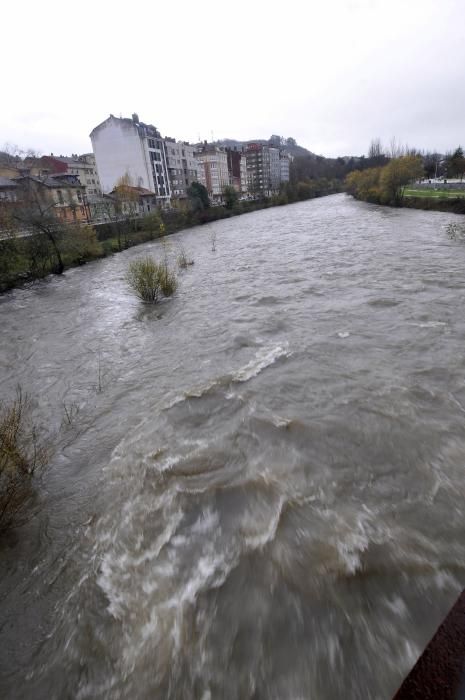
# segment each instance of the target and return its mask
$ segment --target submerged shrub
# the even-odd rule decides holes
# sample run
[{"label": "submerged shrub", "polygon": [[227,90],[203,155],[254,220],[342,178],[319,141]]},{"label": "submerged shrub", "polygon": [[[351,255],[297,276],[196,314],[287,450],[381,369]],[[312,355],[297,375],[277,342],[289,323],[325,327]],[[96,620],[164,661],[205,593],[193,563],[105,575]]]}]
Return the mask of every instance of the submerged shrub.
[{"label": "submerged shrub", "polygon": [[177,258],[178,266],[182,269],[184,269],[194,264],[194,261],[188,255],[188,254],[182,244],[179,248],[179,252]]},{"label": "submerged shrub", "polygon": [[166,259],[159,267],[159,278],[160,286],[162,293],[166,296],[171,296],[176,291],[177,287],[177,278],[175,272],[169,268]]},{"label": "submerged shrub", "polygon": [[446,228],[447,235],[453,240],[465,241],[465,227],[463,224],[449,223]]},{"label": "submerged shrub", "polygon": [[170,269],[166,260],[159,265],[152,257],[148,256],[147,257],[135,260],[130,263],[126,278],[128,284],[137,297],[145,302],[152,303],[156,303],[159,299],[161,293],[165,296],[170,296],[177,290],[177,281],[175,273]]},{"label": "submerged shrub", "polygon": [[50,456],[50,451],[40,439],[36,426],[32,423],[30,399],[18,387],[15,398],[10,402],[0,402],[0,532],[13,524],[18,517],[27,515],[27,507],[32,501],[34,495],[33,482],[33,476],[45,468]]}]

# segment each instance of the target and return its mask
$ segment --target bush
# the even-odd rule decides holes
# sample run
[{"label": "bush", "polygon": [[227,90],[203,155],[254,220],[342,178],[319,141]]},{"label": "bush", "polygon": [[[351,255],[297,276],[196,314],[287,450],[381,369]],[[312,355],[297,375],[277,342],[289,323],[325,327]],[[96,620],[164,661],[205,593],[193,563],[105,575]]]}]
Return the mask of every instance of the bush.
[{"label": "bush", "polygon": [[26,514],[26,508],[31,502],[34,494],[33,483],[33,477],[45,467],[51,453],[39,439],[37,430],[31,419],[31,407],[29,398],[18,387],[15,399],[9,403],[0,402],[0,532],[12,525],[19,516]]},{"label": "bush", "polygon": [[177,290],[177,281],[175,273],[170,269],[166,260],[162,264],[158,264],[152,257],[149,256],[135,260],[130,263],[126,278],[128,284],[134,293],[143,301],[149,303],[157,303],[161,292],[165,296],[170,296]]},{"label": "bush", "polygon": [[165,226],[163,221],[159,210],[155,210],[147,214],[143,217],[141,223],[141,228],[143,232],[147,234],[147,238],[150,239],[157,238],[164,235],[165,231]]},{"label": "bush", "polygon": [[82,226],[77,225],[68,227],[66,238],[64,238],[64,254],[66,261],[72,264],[82,264],[103,255],[103,248],[101,243],[97,238],[95,229],[91,225]]},{"label": "bush", "polygon": [[178,266],[182,269],[184,269],[194,264],[194,263],[193,259],[189,258],[189,257],[185,249],[182,245],[181,245],[180,244],[179,251],[177,258]]},{"label": "bush", "polygon": [[177,288],[177,280],[175,272],[171,270],[165,260],[159,267],[159,281],[161,290],[164,296],[172,296]]}]

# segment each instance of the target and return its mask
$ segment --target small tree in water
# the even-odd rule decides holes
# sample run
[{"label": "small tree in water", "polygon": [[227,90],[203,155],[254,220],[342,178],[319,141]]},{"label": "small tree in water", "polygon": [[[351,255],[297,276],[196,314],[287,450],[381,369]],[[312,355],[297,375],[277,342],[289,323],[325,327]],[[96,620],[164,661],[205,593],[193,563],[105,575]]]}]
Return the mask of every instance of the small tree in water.
[{"label": "small tree in water", "polygon": [[152,257],[149,256],[135,260],[130,263],[126,277],[127,283],[137,297],[143,301],[149,303],[157,303],[161,293],[165,296],[170,296],[177,290],[177,281],[175,273],[170,269],[166,260],[159,265]]}]

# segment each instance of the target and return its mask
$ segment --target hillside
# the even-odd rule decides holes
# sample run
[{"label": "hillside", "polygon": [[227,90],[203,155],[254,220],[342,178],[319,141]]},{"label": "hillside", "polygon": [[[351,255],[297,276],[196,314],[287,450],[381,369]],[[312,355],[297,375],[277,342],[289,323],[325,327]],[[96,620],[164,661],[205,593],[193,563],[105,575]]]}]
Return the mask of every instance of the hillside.
[{"label": "hillside", "polygon": [[256,143],[278,147],[282,149],[294,157],[306,156],[317,157],[314,153],[296,143],[295,139],[282,137],[274,135],[267,139],[250,139],[246,141],[242,141],[228,138],[218,140],[213,143],[219,146],[233,148],[241,148],[250,143]]}]

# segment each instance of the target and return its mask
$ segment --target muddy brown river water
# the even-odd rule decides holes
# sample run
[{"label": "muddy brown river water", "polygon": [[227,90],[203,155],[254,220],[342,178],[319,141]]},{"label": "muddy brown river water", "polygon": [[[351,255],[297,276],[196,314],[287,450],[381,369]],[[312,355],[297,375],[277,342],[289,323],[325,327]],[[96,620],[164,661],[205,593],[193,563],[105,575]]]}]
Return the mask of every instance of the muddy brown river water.
[{"label": "muddy brown river water", "polygon": [[[123,279],[129,261],[146,253],[161,254],[160,242],[149,243],[0,298],[0,384],[2,397],[12,396],[17,382],[33,397],[35,417],[54,434],[56,453],[39,489],[35,518],[3,539],[0,551],[0,697],[20,699],[318,700],[390,698],[465,584],[465,245],[446,237],[446,223],[460,219],[449,214],[382,208],[335,196],[263,211],[183,232],[168,239],[168,254],[174,258],[181,242],[196,263],[182,274],[175,298],[149,308],[130,295]],[[63,420],[65,406],[72,411],[71,424]],[[216,233],[216,252],[211,249],[211,233]]]}]

